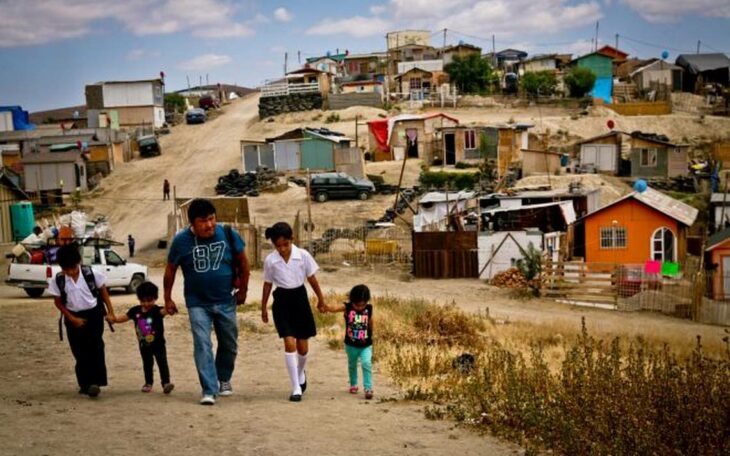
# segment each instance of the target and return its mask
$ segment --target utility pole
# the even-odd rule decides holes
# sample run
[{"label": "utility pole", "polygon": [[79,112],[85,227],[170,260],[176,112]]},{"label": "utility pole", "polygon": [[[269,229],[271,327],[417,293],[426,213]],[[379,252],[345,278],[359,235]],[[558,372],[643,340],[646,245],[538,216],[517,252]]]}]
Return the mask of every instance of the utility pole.
[{"label": "utility pole", "polygon": [[389,93],[390,95],[390,86],[391,54],[389,46],[390,42],[388,38],[388,33],[385,37],[386,39],[386,54],[387,52],[386,61],[386,75],[385,94],[386,104],[389,104],[390,100]]},{"label": "utility pole", "polygon": [[697,46],[697,52],[695,53],[699,54],[700,52],[701,41],[699,40],[698,39]]},{"label": "utility pole", "polygon": [[597,51],[598,43],[598,37],[599,25],[599,21],[596,22],[595,40],[595,47],[594,51]]},{"label": "utility pole", "polygon": [[209,75],[210,74],[206,73],[206,86],[210,85],[209,84]]},{"label": "utility pole", "polygon": [[495,36],[493,33],[492,38],[492,61],[493,69],[496,68],[497,61],[496,60],[496,47]]},{"label": "utility pole", "polygon": [[297,52],[298,64],[301,65],[301,52],[299,49]]},{"label": "utility pole", "polygon": [[447,28],[444,28],[443,31],[443,42],[442,53],[443,51],[443,50],[446,46],[447,32]]},{"label": "utility pole", "polygon": [[187,85],[189,94],[188,95],[189,97],[191,89],[190,83],[190,79],[188,75],[186,75]]},{"label": "utility pole", "polygon": [[619,49],[619,33],[615,34],[615,48],[618,49]]},{"label": "utility pole", "polygon": [[284,57],[284,75],[288,74],[287,73],[288,54],[288,53],[289,52],[285,52]]}]

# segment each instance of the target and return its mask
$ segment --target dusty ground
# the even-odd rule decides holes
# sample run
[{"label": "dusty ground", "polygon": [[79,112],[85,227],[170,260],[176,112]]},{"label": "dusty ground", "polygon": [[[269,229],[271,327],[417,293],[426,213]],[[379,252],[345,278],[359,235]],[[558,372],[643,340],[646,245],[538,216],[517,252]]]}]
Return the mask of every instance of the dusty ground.
[{"label": "dusty ground", "polygon": [[[303,404],[290,404],[280,343],[271,329],[256,323],[256,313],[242,313],[243,326],[254,329],[241,335],[241,357],[233,380],[238,394],[208,409],[197,405],[199,389],[194,368],[188,322],[184,314],[168,320],[170,362],[176,390],[169,398],[156,391],[148,396],[138,392],[143,376],[131,326],[120,326],[115,334],[106,333],[110,385],[96,402],[76,395],[71,357],[66,343],[57,341],[56,316],[49,299],[30,300],[16,288],[0,287],[0,386],[0,436],[3,454],[117,454],[167,452],[174,454],[281,454],[297,447],[302,454],[341,454],[355,446],[375,454],[509,454],[519,450],[511,445],[439,422],[425,420],[418,404],[384,401],[365,402],[346,393],[345,354],[328,349],[322,341],[313,343],[310,371],[311,387]],[[169,179],[180,196],[211,196],[218,176],[240,166],[239,139],[263,139],[303,125],[325,126],[355,137],[355,120],[359,114],[361,122],[386,114],[383,110],[352,108],[340,112],[340,122],[325,124],[328,113],[302,113],[279,116],[272,122],[258,122],[256,96],[250,96],[226,106],[222,115],[203,125],[178,125],[162,140],[163,156],[120,165],[84,203],[91,213],[109,216],[117,240],[131,233],[137,238],[140,261],[154,266],[164,260],[164,252],[155,248],[157,240],[165,236],[171,203],[161,201],[162,179]],[[706,341],[720,341],[723,329],[652,314],[630,314],[571,307],[547,301],[516,301],[477,280],[404,280],[403,273],[388,269],[356,269],[341,265],[319,275],[325,291],[345,292],[356,283],[368,283],[377,297],[387,294],[454,303],[468,311],[486,311],[500,323],[538,323],[548,331],[561,332],[577,328],[583,315],[591,329],[605,335],[648,335],[676,346],[692,346],[697,333]],[[701,125],[696,117],[679,115],[656,118],[625,118],[600,110],[574,121],[567,110],[530,108],[445,110],[465,122],[535,121],[539,129],[569,129],[571,134],[584,137],[604,132],[607,118],[615,119],[619,128],[667,133],[673,141],[730,131],[729,120],[707,117]],[[312,205],[314,223],[354,222],[379,217],[393,202],[393,196],[378,196],[366,202],[343,201]],[[291,187],[284,192],[250,199],[250,206],[257,225],[293,219],[297,211],[306,214],[307,202],[303,188]],[[400,168],[398,163],[368,164],[368,173],[383,174],[387,182],[396,183]],[[376,378],[378,399],[398,398],[398,393],[379,372]],[[404,181],[408,186],[417,183],[418,162],[408,162]],[[260,300],[261,271],[254,272],[250,300]],[[114,294],[113,299],[120,312],[133,304],[131,296]],[[72,439],[68,429],[86,427],[88,439]],[[152,280],[161,284],[161,269],[152,269]],[[181,281],[177,280],[176,297],[182,302]],[[367,127],[357,126],[362,145]]]}]

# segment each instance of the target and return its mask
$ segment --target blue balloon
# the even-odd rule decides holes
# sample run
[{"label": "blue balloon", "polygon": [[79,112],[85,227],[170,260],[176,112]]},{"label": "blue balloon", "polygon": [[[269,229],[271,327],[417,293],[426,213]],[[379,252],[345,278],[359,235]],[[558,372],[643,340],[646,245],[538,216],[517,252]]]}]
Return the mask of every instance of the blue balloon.
[{"label": "blue balloon", "polygon": [[665,50],[666,51],[663,51],[661,55],[662,59],[667,59],[669,56],[669,52]]},{"label": "blue balloon", "polygon": [[633,188],[636,192],[641,193],[642,193],[647,190],[648,186],[647,182],[642,179],[638,179],[634,184]]}]

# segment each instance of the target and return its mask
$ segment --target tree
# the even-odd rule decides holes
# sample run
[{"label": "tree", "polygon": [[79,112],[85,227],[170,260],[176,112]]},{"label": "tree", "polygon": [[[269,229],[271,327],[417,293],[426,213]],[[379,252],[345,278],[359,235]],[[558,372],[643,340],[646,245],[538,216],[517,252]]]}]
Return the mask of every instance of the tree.
[{"label": "tree", "polygon": [[571,97],[583,97],[592,90],[596,79],[595,73],[590,68],[574,67],[566,74],[564,79],[565,83],[568,88]]},{"label": "tree", "polygon": [[522,78],[521,83],[523,90],[529,95],[533,97],[540,96],[549,96],[554,92],[557,82],[554,72],[547,70],[548,71],[530,72],[526,73]]},{"label": "tree", "polygon": [[186,108],[185,98],[181,95],[177,93],[168,93],[164,95],[164,104],[167,111],[178,112],[185,112]]},{"label": "tree", "polygon": [[487,61],[481,58],[480,54],[470,54],[465,57],[458,56],[454,56],[453,61],[445,66],[444,70],[448,73],[451,81],[461,93],[481,93],[488,92],[490,88],[498,79],[493,70]]}]

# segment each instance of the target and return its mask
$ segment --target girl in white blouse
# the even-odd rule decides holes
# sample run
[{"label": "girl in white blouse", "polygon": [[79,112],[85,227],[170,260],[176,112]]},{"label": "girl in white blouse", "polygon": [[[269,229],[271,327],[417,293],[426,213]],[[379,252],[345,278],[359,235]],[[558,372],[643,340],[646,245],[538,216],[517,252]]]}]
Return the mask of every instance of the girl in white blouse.
[{"label": "girl in white blouse", "polygon": [[275,326],[280,337],[284,339],[285,359],[292,387],[292,392],[288,400],[295,402],[301,401],[302,395],[307,387],[305,368],[308,350],[308,338],[316,336],[316,328],[307,293],[304,283],[308,281],[318,300],[317,308],[321,312],[326,311],[326,304],[315,274],[319,268],[312,256],[306,251],[295,246],[292,241],[293,237],[292,229],[286,222],[279,222],[264,231],[266,238],[270,239],[276,250],[267,256],[264,263],[264,283],[262,299],[262,321],[268,324],[268,315],[267,304],[273,285],[277,285],[272,295],[274,299],[272,310]]}]

